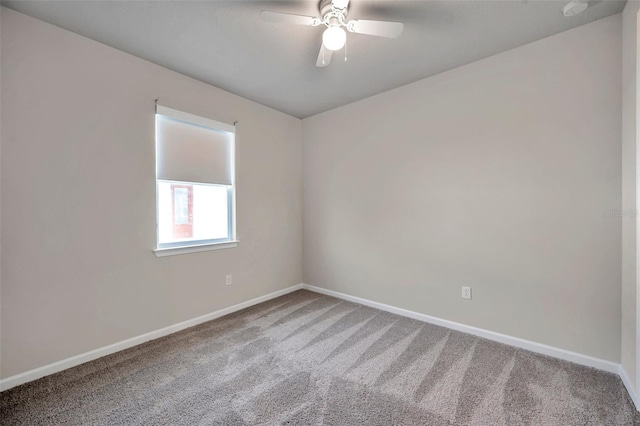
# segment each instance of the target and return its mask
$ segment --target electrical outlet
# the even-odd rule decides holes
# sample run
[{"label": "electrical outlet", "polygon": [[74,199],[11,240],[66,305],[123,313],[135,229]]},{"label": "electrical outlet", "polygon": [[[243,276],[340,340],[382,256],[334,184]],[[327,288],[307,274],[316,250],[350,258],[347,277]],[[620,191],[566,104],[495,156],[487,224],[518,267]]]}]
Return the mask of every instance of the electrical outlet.
[{"label": "electrical outlet", "polygon": [[462,293],[461,297],[464,299],[471,299],[471,287],[462,287]]},{"label": "electrical outlet", "polygon": [[228,286],[232,284],[232,275],[228,274],[230,275],[226,275],[225,285],[226,284]]}]

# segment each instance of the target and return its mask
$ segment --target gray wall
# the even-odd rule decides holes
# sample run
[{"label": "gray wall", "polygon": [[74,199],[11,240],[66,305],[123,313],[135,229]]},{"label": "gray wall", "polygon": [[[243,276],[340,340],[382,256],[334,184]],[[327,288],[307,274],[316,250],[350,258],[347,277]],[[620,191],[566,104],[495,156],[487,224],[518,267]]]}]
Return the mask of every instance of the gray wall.
[{"label": "gray wall", "polygon": [[[562,348],[616,362],[620,362],[621,272],[621,218],[607,216],[605,211],[621,209],[621,15],[616,15],[403,87],[303,120],[303,153],[304,279],[307,283],[434,316]],[[473,286],[473,301],[460,299],[461,286]]]},{"label": "gray wall", "polygon": [[637,217],[633,214],[636,210],[636,152],[637,136],[636,109],[637,43],[637,15],[640,8],[640,1],[629,1],[625,7],[622,17],[623,21],[622,96],[623,107],[622,112],[622,208],[623,212],[622,221],[622,283],[621,362],[633,386],[636,387],[636,299],[637,295],[636,256],[636,229]]},{"label": "gray wall", "polygon": [[[2,155],[1,162],[2,229],[1,376],[6,377],[233,305],[302,282],[301,148],[301,121],[82,37],[4,8],[1,26]],[[238,235],[240,242],[237,248],[160,258],[155,258],[155,198],[154,99],[158,96],[165,105],[225,122],[239,121],[237,132],[237,175]],[[224,275],[233,273],[233,286],[224,286]]]}]

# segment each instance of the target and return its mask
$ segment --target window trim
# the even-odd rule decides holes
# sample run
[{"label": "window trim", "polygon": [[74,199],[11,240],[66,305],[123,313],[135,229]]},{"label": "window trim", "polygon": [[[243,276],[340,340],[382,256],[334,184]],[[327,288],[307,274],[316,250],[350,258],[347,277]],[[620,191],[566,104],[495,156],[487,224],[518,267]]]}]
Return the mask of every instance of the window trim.
[{"label": "window trim", "polygon": [[226,240],[223,242],[194,245],[159,248],[153,250],[156,256],[157,257],[161,257],[206,251],[224,249],[237,247],[239,240],[230,241]]},{"label": "window trim", "polygon": [[[160,257],[236,247],[238,243],[236,231],[236,147],[235,142],[236,130],[235,126],[156,104],[156,111],[154,116],[155,124],[154,143],[155,147],[156,169],[155,181],[156,187],[155,207],[156,213],[156,246],[154,250],[156,257]],[[231,146],[229,152],[229,165],[231,172],[231,185],[227,185],[228,211],[228,232],[229,238],[219,239],[180,241],[172,243],[159,243],[159,210],[158,206],[159,194],[159,181],[170,182],[167,180],[158,178],[158,115],[177,119],[193,125],[205,127],[217,131],[223,131],[231,134]],[[197,182],[172,181],[171,182],[186,184],[201,184]],[[210,183],[201,183],[206,185]]]}]

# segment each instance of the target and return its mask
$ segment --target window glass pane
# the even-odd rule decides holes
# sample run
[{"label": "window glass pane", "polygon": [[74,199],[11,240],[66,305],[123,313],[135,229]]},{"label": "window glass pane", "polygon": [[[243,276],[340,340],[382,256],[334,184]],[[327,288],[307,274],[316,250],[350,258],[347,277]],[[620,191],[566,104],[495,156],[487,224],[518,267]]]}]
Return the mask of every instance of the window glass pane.
[{"label": "window glass pane", "polygon": [[229,232],[229,192],[232,186],[224,185],[201,184],[158,180],[158,236],[160,244],[206,240],[219,240],[230,239]]}]

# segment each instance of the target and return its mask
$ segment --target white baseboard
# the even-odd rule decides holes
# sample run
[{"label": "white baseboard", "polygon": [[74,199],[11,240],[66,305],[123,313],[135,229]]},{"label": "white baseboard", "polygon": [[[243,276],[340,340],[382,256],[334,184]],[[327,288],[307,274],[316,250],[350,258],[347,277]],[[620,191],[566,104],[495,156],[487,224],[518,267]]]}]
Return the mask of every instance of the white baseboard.
[{"label": "white baseboard", "polygon": [[41,367],[0,380],[0,392],[24,383],[26,383],[99,358],[138,345],[200,324],[226,315],[289,293],[303,288],[302,283],[294,286],[259,297],[195,318],[122,341],[59,361],[45,366]]},{"label": "white baseboard", "polygon": [[616,374],[620,372],[620,364],[562,349],[483,329],[427,315],[381,303],[310,285],[303,284],[304,289],[368,306],[406,317],[474,335],[490,340],[553,357]]},{"label": "white baseboard", "polygon": [[637,398],[637,395],[630,381],[629,377],[624,369],[620,364],[618,373],[628,393],[636,408],[639,412],[640,404]]}]

